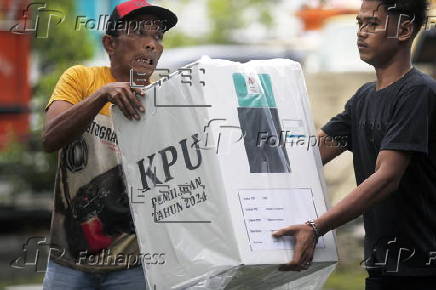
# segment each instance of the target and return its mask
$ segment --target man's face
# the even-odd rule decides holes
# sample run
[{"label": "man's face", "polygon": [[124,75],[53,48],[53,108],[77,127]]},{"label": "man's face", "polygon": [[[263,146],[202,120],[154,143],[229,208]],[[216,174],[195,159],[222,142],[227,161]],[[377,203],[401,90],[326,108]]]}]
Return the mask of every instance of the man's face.
[{"label": "man's face", "polygon": [[160,57],[163,51],[162,41],[164,32],[161,25],[159,25],[159,21],[154,15],[138,15],[129,20],[131,25],[127,31],[119,31],[117,37],[114,37],[114,48],[111,55],[111,65],[118,68],[124,75],[128,75],[131,69],[138,73],[145,73],[147,79],[151,76],[157,65]]},{"label": "man's face", "polygon": [[376,66],[386,64],[399,48],[399,41],[397,37],[398,21],[398,16],[388,16],[386,8],[378,1],[374,1],[364,0],[362,4],[361,8],[357,17],[358,27],[358,31],[357,33],[358,39],[357,43],[361,59],[371,65]]}]

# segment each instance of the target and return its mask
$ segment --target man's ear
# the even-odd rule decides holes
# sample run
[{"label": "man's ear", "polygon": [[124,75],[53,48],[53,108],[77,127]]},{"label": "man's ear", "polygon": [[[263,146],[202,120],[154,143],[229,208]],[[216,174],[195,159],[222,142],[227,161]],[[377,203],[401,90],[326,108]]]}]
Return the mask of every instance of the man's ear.
[{"label": "man's ear", "polygon": [[401,21],[398,30],[398,37],[399,41],[403,42],[406,41],[413,40],[414,37],[416,33],[415,34],[415,29],[416,29],[414,24],[411,20]]},{"label": "man's ear", "polygon": [[109,35],[104,35],[102,39],[102,44],[110,58],[114,53],[114,51],[116,47],[116,39],[113,37]]}]

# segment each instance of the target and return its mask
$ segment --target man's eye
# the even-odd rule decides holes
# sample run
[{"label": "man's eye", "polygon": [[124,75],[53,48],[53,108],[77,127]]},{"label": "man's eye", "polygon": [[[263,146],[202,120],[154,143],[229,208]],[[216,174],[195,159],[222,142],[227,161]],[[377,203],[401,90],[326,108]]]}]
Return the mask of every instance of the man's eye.
[{"label": "man's eye", "polygon": [[370,21],[369,26],[375,27],[378,26],[378,23],[376,22],[371,22]]}]

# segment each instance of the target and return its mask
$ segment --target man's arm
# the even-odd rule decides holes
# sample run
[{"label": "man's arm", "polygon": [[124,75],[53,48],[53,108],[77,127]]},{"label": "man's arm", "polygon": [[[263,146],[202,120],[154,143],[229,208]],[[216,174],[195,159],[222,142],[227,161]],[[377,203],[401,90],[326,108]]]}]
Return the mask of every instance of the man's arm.
[{"label": "man's arm", "polygon": [[322,130],[318,133],[318,141],[320,154],[323,165],[324,165],[332,160],[336,157],[343,153],[345,150],[346,152],[346,147],[339,143],[329,136]]},{"label": "man's arm", "polygon": [[134,119],[139,120],[141,115],[145,110],[130,88],[129,83],[123,82],[114,82],[103,87],[84,100],[74,105],[66,101],[54,101],[47,110],[45,118],[45,123],[42,137],[44,150],[48,152],[56,151],[69,144],[83,133],[105,104],[109,101],[118,106],[126,117],[131,120]]},{"label": "man's arm", "polygon": [[[315,223],[322,234],[334,229],[344,224],[361,215],[367,209],[376,203],[382,200],[398,188],[401,179],[410,162],[411,154],[406,152],[386,150],[379,153],[376,163],[376,171],[342,200],[328,211],[316,220]],[[298,225],[286,227],[272,234],[276,237],[287,235],[295,236],[296,243],[293,260],[279,269],[283,270],[301,270],[306,268],[313,258],[314,246],[314,235],[312,227],[308,225]]]}]

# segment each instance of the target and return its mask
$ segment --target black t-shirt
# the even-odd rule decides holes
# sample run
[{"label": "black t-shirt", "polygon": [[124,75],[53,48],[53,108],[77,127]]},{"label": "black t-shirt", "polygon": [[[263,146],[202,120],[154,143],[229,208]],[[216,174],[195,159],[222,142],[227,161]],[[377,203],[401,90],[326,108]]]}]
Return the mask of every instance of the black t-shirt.
[{"label": "black t-shirt", "polygon": [[436,275],[436,81],[414,68],[402,78],[386,88],[376,91],[375,83],[368,83],[361,87],[357,92],[346,104],[344,112],[340,113],[324,126],[323,130],[327,135],[347,140],[347,149],[353,152],[353,161],[357,185],[361,183],[375,172],[376,160],[379,152],[385,150],[406,151],[412,153],[411,162],[400,182],[399,188],[385,199],[364,212],[365,240],[365,264],[368,270],[381,275],[418,276]]}]

